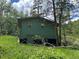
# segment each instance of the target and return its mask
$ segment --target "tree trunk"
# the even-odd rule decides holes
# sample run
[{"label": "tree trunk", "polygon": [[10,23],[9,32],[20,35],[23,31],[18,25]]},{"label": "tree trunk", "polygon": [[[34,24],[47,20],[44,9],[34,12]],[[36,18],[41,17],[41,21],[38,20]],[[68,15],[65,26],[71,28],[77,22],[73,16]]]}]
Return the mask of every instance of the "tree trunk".
[{"label": "tree trunk", "polygon": [[67,46],[66,36],[66,32],[65,27],[63,27],[63,31],[64,39],[64,46]]},{"label": "tree trunk", "polygon": [[56,15],[56,9],[55,4],[55,0],[52,0],[53,6],[53,12],[55,24],[56,36],[57,36],[56,43],[57,47],[59,45],[58,42],[58,30],[57,26],[58,28],[57,24]]},{"label": "tree trunk", "polygon": [[60,7],[59,5],[60,9],[59,20],[59,45],[61,45],[61,28],[62,24],[61,24],[63,11],[62,4],[62,0],[60,0]]}]

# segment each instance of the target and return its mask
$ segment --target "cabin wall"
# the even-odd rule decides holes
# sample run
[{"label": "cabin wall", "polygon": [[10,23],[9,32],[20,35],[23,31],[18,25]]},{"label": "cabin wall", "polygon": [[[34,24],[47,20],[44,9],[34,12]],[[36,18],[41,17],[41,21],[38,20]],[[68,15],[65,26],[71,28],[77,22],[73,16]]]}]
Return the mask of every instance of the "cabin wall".
[{"label": "cabin wall", "polygon": [[56,32],[54,24],[55,26],[55,24],[48,22],[44,20],[45,21],[38,19],[26,19],[21,22],[20,32],[20,36],[18,37],[22,38],[33,39],[34,36],[37,35],[41,37],[42,38],[56,39]]}]

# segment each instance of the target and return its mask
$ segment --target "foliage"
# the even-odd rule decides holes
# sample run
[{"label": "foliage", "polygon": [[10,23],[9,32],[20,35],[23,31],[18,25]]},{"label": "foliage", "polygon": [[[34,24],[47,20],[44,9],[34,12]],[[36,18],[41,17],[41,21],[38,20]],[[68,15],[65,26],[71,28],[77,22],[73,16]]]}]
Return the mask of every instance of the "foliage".
[{"label": "foliage", "polygon": [[16,30],[17,24],[17,19],[16,21],[17,13],[15,9],[14,10],[10,3],[6,3],[6,0],[0,0],[1,1],[0,4],[0,13],[1,11],[0,20],[0,35],[7,34],[11,35],[15,35],[17,28]]},{"label": "foliage", "polygon": [[79,50],[76,50],[68,48],[57,48],[47,47],[39,45],[38,47],[38,45],[34,46],[35,45],[29,45],[19,44],[18,42],[18,38],[13,36],[0,36],[0,59],[79,59]]},{"label": "foliage", "polygon": [[79,20],[73,22],[69,22],[69,23],[64,25],[64,26],[66,30],[66,34],[69,35],[77,36],[78,38],[79,32],[79,25],[78,27],[79,23]]},{"label": "foliage", "polygon": [[[66,41],[68,42],[68,46],[69,45],[79,46],[78,42],[79,44],[79,25],[78,27],[79,23],[79,20],[76,21],[72,22],[70,22],[67,24],[63,25],[63,26],[65,29]],[[64,30],[62,28],[62,37],[64,37],[63,34]]]}]

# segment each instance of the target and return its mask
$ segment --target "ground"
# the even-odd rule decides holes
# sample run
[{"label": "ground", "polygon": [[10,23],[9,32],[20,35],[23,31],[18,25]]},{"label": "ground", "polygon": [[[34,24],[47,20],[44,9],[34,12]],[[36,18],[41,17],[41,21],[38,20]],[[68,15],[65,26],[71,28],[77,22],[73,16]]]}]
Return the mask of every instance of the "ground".
[{"label": "ground", "polygon": [[0,36],[0,59],[79,59],[79,50],[78,49],[66,48],[59,48],[61,47],[55,48],[49,47],[38,45],[32,45],[28,44],[30,45],[24,44],[19,44],[18,39],[18,37],[12,36]]}]

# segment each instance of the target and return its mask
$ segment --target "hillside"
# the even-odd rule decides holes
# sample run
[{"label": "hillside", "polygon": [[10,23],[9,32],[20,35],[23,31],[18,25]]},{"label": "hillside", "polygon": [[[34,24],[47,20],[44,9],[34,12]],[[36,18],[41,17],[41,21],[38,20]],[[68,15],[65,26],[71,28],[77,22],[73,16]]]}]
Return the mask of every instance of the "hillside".
[{"label": "hillside", "polygon": [[[73,22],[69,22],[68,24],[63,25],[63,27],[62,27],[62,37],[64,41],[66,40],[68,44],[67,45],[73,45],[73,46],[76,46],[79,47],[79,20]],[[63,29],[63,28],[65,28]],[[65,29],[65,30],[64,29]],[[64,34],[65,33],[65,34]],[[65,35],[65,36],[64,36]]]},{"label": "hillside", "polygon": [[65,25],[66,33],[69,35],[77,36],[78,38],[79,32],[79,20],[76,21],[68,23],[70,24]]},{"label": "hillside", "polygon": [[13,36],[0,36],[0,59],[79,59],[79,50],[78,49],[74,50],[76,49],[66,48],[55,48],[49,47],[38,45],[30,45],[24,44],[26,45],[22,44],[19,44],[18,42],[18,38]]}]

